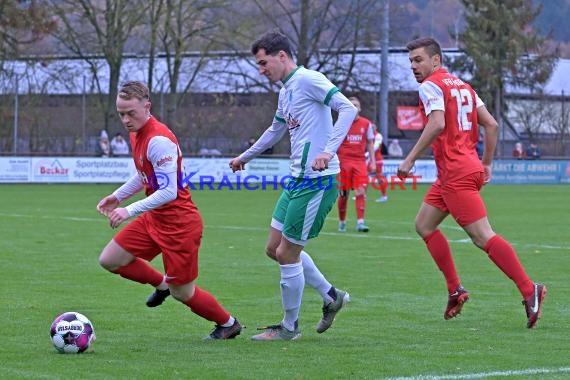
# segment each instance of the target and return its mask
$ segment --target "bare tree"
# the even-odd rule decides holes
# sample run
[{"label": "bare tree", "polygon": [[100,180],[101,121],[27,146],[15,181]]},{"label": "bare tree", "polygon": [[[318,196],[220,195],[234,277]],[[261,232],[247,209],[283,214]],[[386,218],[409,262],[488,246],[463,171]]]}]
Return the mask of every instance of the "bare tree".
[{"label": "bare tree", "polygon": [[566,156],[566,145],[569,140],[570,134],[570,104],[569,97],[562,94],[559,101],[560,102],[550,103],[551,107],[553,107],[552,114],[554,116],[552,120],[552,126],[558,135],[556,140],[557,144],[556,149],[556,154],[559,156]]},{"label": "bare tree", "polygon": [[[118,89],[122,63],[124,58],[124,46],[132,30],[142,22],[142,14],[147,11],[148,2],[143,0],[49,0],[53,10],[61,27],[53,35],[73,54],[86,62],[91,72],[96,91],[99,95],[99,101],[104,114],[104,129],[108,129],[111,122],[115,117],[115,100]],[[103,81],[101,77],[108,74],[108,80]],[[108,83],[108,88],[102,88],[102,83]]]},{"label": "bare tree", "polygon": [[1,0],[0,3],[0,59],[12,58],[17,56],[22,45],[31,44],[42,39],[55,28],[55,22],[50,18],[46,9],[45,5],[37,1],[31,1],[24,4],[18,4],[18,2]]},{"label": "bare tree", "polygon": [[519,99],[508,102],[509,108],[510,119],[515,125],[520,126],[519,132],[525,134],[530,140],[534,140],[541,130],[544,130],[549,123],[551,116],[547,109],[550,102],[543,96],[526,99]]},{"label": "bare tree", "polygon": [[[225,28],[225,39],[217,41],[218,45],[225,46],[227,50],[238,52],[235,59],[242,61],[244,51],[248,53],[251,42],[261,34],[272,29],[278,29],[289,37],[295,51],[297,63],[323,73],[343,90],[349,88],[355,91],[367,85],[377,86],[380,80],[377,76],[374,83],[367,82],[370,78],[357,78],[354,74],[358,65],[369,65],[371,63],[356,59],[360,50],[379,47],[380,28],[377,23],[382,11],[381,3],[374,0],[357,0],[349,2],[337,0],[301,0],[297,2],[286,0],[251,0],[232,4],[232,12],[235,16]],[[244,89],[245,91],[258,90],[270,90],[277,91],[277,87],[271,85],[257,75],[254,60],[249,60],[249,68],[243,62],[222,69],[227,73],[230,69],[234,78],[245,77],[244,82],[255,83]]]},{"label": "bare tree", "polygon": [[149,3],[149,13],[148,11],[149,19],[150,31],[148,41],[148,50],[149,58],[147,80],[148,87],[151,89],[153,88],[154,79],[155,57],[157,50],[157,37],[159,30],[160,21],[163,14],[164,4],[165,6],[165,0],[150,0]]},{"label": "bare tree", "polygon": [[[167,105],[166,122],[175,123],[174,116],[176,112],[207,60],[206,57],[211,47],[211,40],[209,36],[218,30],[219,20],[213,16],[213,11],[225,7],[228,2],[221,0],[166,0],[163,18],[158,21],[163,23],[157,29],[157,36],[165,59],[168,78],[167,85],[169,95]],[[193,55],[191,59],[184,59],[188,52],[194,50],[200,53]]]}]

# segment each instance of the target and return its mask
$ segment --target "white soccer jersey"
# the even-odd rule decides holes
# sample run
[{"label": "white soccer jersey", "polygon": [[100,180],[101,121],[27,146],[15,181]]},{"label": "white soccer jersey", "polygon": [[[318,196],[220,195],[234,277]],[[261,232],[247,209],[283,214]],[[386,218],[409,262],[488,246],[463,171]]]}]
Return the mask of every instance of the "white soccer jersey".
[{"label": "white soccer jersey", "polygon": [[278,107],[275,118],[279,122],[285,123],[289,131],[291,143],[290,169],[292,177],[307,177],[311,178],[339,173],[340,169],[338,157],[336,155],[336,149],[330,153],[335,153],[329,164],[328,169],[320,172],[311,170],[311,163],[318,154],[326,151],[327,145],[333,134],[333,123],[330,104],[332,97],[340,91],[321,73],[300,66],[284,80],[279,94]]},{"label": "white soccer jersey", "polygon": [[[357,113],[356,109],[352,104],[323,74],[299,66],[283,80],[283,86],[279,93],[278,108],[272,124],[256,142],[256,143],[239,157],[244,162],[248,162],[269,147],[273,146],[288,130],[291,142],[290,169],[291,176],[298,178],[313,178],[321,176],[336,174],[340,172],[339,162],[336,152],[346,135]],[[318,154],[325,152],[333,155],[326,170],[318,172],[311,169],[312,163]],[[333,126],[331,108],[338,112],[338,117],[336,122]]]}]

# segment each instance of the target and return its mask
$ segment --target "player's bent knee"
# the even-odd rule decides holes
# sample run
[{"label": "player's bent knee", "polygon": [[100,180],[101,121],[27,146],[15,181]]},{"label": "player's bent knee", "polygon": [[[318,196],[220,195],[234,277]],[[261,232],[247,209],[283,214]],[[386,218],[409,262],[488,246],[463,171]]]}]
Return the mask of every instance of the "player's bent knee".
[{"label": "player's bent knee", "polygon": [[99,257],[99,264],[105,269],[109,271],[113,271],[119,268],[120,266],[111,256],[107,255],[106,256],[104,251]]},{"label": "player's bent knee", "polygon": [[266,255],[273,260],[277,261],[277,257],[276,248],[268,245],[266,248]]},{"label": "player's bent knee", "polygon": [[193,282],[183,285],[169,285],[169,289],[172,297],[180,302],[184,303],[188,300],[193,296],[195,291],[195,287]]}]

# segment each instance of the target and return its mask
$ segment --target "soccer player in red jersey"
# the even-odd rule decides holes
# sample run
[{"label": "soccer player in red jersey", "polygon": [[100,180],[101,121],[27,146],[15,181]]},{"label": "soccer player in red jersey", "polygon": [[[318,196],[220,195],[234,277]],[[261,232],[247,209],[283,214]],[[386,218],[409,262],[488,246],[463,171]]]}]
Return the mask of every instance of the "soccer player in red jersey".
[{"label": "soccer player in red jersey", "polygon": [[[182,155],[176,138],[170,129],[151,115],[150,110],[151,106],[149,90],[142,82],[126,82],[119,90],[116,102],[117,111],[123,125],[129,133],[134,161],[137,173],[111,194],[102,199],[97,206],[97,210],[108,219],[112,228],[116,228],[129,218],[137,216],[128,224],[108,243],[100,254],[99,261],[104,268],[129,280],[154,286],[157,290],[147,299],[147,307],[159,306],[169,295],[188,306],[194,313],[217,324],[207,339],[232,339],[241,333],[241,327],[238,321],[224,309],[212,295],[195,284],[198,273],[198,253],[203,231],[203,222],[187,188],[182,185]],[[165,271],[164,275],[147,263],[161,253]],[[118,207],[122,202],[144,189],[146,198],[132,203],[125,207]]]},{"label": "soccer player in red jersey", "polygon": [[[418,141],[398,168],[398,176],[405,177],[410,173],[417,158],[431,144],[439,176],[427,193],[416,217],[415,224],[416,230],[423,239],[434,261],[445,277],[449,294],[447,307],[444,314],[445,319],[453,318],[461,312],[463,305],[469,298],[469,293],[461,284],[454,263],[448,241],[437,227],[450,213],[469,236],[475,245],[486,252],[491,260],[515,283],[522,296],[527,316],[527,328],[533,328],[541,314],[542,303],[547,290],[543,284],[535,283],[528,277],[513,248],[507,241],[493,231],[488,219],[486,209],[479,192],[484,184],[491,180],[491,166],[498,135],[498,125],[472,87],[442,68],[442,54],[440,45],[433,38],[420,38],[407,43],[412,70],[419,86],[420,108],[424,117],[425,127]],[[476,152],[479,124],[485,129],[484,151],[481,163]]]},{"label": "soccer player in red jersey", "polygon": [[[365,197],[369,171],[371,172],[375,170],[374,139],[374,131],[372,123],[366,118],[360,116],[361,107],[359,99],[355,97],[350,97],[349,99],[353,105],[357,108],[358,112],[345,138],[341,144],[337,152],[340,162],[341,190],[338,200],[339,224],[339,232],[346,232],[346,217],[348,198],[350,188],[346,184],[350,183],[354,189],[356,198],[355,200],[357,220],[357,224],[356,228],[358,232],[368,232],[369,228],[365,223],[364,219],[366,198]],[[365,153],[368,152],[370,159],[367,166]]]}]

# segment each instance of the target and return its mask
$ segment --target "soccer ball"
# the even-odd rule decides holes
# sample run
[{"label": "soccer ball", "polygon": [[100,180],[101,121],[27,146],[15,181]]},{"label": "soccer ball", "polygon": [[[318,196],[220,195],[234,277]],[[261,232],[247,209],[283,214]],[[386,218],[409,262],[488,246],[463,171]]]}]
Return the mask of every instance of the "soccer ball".
[{"label": "soccer ball", "polygon": [[81,353],[88,349],[91,344],[95,339],[95,334],[93,326],[89,319],[83,314],[76,312],[65,312],[55,318],[51,325],[50,334],[52,342],[57,351],[61,353]]}]

